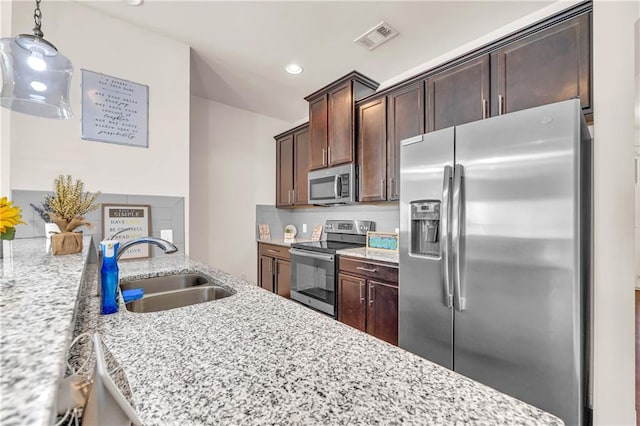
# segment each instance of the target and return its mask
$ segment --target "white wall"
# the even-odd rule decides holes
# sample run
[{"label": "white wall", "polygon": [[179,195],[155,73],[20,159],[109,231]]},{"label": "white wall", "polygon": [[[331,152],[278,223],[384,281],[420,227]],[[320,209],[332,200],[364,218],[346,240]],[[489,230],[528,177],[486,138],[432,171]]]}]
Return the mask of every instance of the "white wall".
[{"label": "white wall", "polygon": [[194,96],[191,107],[191,205],[190,209],[191,237],[191,257],[255,283],[257,262],[255,230],[255,218],[256,204],[275,204],[275,143],[273,136],[292,127],[290,123]]},{"label": "white wall", "polygon": [[[10,112],[4,108],[0,108],[0,196],[5,195],[9,197],[10,193]],[[0,38],[11,37],[11,18],[12,2],[0,1]]]},{"label": "white wall", "polygon": [[634,176],[633,164],[634,144],[634,105],[636,95],[634,89],[634,56],[635,46],[634,25],[640,14],[640,2],[615,2],[596,1],[594,5],[593,28],[594,149],[594,393],[594,425],[635,425],[634,352]]},{"label": "white wall", "polygon": [[[50,190],[55,176],[59,174],[70,174],[83,180],[88,190],[125,194],[183,196],[188,207],[189,180],[190,48],[186,45],[136,27],[75,2],[62,1],[58,2],[43,2],[43,30],[47,39],[72,61],[74,68],[70,102],[75,115],[71,120],[53,120],[12,113],[10,120],[11,149],[10,180],[11,189],[28,190]],[[149,85],[149,148],[140,148],[81,140],[81,109],[80,96],[81,67],[86,69]],[[33,2],[13,2],[13,28],[18,32],[29,32],[32,27]],[[188,219],[184,225],[188,233]]]}]

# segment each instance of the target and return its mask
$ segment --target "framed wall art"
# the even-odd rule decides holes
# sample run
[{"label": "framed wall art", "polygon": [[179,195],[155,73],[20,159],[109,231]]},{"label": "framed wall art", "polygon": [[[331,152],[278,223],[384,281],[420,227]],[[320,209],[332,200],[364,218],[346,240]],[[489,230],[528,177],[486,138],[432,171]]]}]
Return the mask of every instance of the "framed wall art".
[{"label": "framed wall art", "polygon": [[[113,204],[102,204],[102,240],[106,239],[110,237],[115,240],[120,241],[121,244],[134,239],[151,235],[151,209],[149,205]],[[120,259],[132,259],[147,258],[151,256],[151,248],[149,244],[140,244],[132,247],[123,254]]]},{"label": "framed wall art", "polygon": [[148,148],[148,107],[149,87],[145,85],[83,69],[82,70],[82,128],[81,135],[82,139],[94,141]]}]

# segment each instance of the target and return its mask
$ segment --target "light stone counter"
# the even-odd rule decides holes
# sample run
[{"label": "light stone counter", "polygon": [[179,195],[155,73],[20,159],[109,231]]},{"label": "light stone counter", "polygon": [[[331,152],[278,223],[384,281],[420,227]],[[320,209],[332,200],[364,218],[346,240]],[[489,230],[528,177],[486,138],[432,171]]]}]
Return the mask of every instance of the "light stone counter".
[{"label": "light stone counter", "polygon": [[266,240],[262,240],[258,239],[257,242],[259,243],[272,244],[286,247],[290,247],[292,244],[297,243],[306,242],[310,242],[313,240],[309,239],[295,239],[292,241],[286,241],[283,239],[274,238],[272,239]]},{"label": "light stone counter", "polygon": [[[220,300],[154,313],[139,314],[128,312],[120,301],[120,312],[106,316],[98,315],[99,299],[94,296],[97,283],[97,267],[90,265],[84,281],[76,331],[98,331],[128,380],[136,410],[145,425],[270,424],[322,425],[331,424],[455,424],[508,425],[563,424],[556,417],[290,301],[263,290],[248,282],[180,256],[121,263],[121,278],[149,277],[179,272],[199,272],[234,291],[234,295]],[[23,379],[5,366],[3,334],[3,424],[41,423],[47,401],[34,402],[15,398],[5,401],[5,395],[40,377],[28,368],[19,368]],[[61,317],[42,315],[53,310],[45,301],[22,317],[23,323],[40,322],[40,338],[46,341],[52,339]],[[15,404],[21,416],[26,416],[34,409],[42,415],[28,422],[26,417],[15,417],[11,422],[5,416],[7,403]],[[59,351],[51,362],[60,366],[65,358]],[[15,382],[4,385],[5,370],[13,376]],[[61,299],[64,306],[75,298],[64,294]],[[37,348],[40,356],[43,345],[35,342],[25,342]],[[51,382],[47,380],[47,389],[39,389],[51,393]],[[77,260],[80,269],[84,259],[78,255]],[[31,353],[25,348],[15,356]],[[8,308],[3,304],[3,322]],[[9,308],[16,313],[18,305]],[[62,334],[70,334],[64,326]]]},{"label": "light stone counter", "polygon": [[83,241],[84,249],[81,254],[55,256],[45,253],[45,238],[21,239],[4,242],[4,259],[0,259],[0,421],[3,426],[18,425],[46,425],[51,424],[58,380],[65,374],[65,362],[74,327],[74,315],[83,273],[91,244],[91,237],[85,237]]},{"label": "light stone counter", "polygon": [[373,260],[399,264],[399,256],[398,252],[385,251],[373,250],[369,250],[365,247],[361,247],[359,248],[354,248],[338,250],[337,253],[338,255],[355,257],[369,260]]},{"label": "light stone counter", "polygon": [[124,368],[142,421],[150,425],[243,424],[385,424],[405,422],[411,424],[561,424],[557,418],[526,404],[281,297],[263,290],[250,283],[183,257],[168,257],[147,261],[126,263],[121,266],[122,277],[145,277],[177,272],[202,272],[219,284],[235,290],[236,294],[225,299],[157,313],[139,314],[128,312],[122,304],[120,313],[108,316],[95,316],[106,345]]}]

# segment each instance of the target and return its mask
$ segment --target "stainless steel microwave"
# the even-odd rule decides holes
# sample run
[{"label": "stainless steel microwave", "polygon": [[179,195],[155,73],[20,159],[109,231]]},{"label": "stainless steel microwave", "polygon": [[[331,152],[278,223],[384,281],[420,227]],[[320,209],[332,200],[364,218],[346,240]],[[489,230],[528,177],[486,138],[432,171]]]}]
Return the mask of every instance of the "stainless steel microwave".
[{"label": "stainless steel microwave", "polygon": [[308,174],[309,204],[352,204],[356,203],[357,197],[357,167],[353,164],[348,164],[340,166],[312,171]]}]

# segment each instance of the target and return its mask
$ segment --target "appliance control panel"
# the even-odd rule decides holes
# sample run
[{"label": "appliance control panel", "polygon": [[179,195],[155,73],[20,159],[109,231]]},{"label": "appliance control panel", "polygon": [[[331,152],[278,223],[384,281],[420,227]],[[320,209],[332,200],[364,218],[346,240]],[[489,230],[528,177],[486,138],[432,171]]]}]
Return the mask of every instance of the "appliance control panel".
[{"label": "appliance control panel", "polygon": [[365,235],[369,231],[375,231],[375,223],[371,221],[349,220],[327,220],[325,224],[325,233],[354,234],[361,235]]}]

